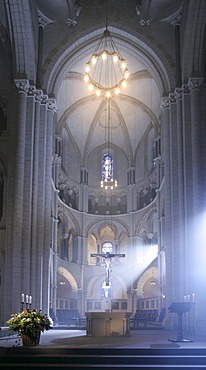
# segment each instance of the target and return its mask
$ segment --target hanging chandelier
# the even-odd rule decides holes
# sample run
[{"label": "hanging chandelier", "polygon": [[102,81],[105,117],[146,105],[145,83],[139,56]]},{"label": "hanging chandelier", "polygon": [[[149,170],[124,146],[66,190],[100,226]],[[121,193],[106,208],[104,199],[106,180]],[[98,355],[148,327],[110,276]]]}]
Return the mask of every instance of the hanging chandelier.
[{"label": "hanging chandelier", "polygon": [[126,82],[129,76],[129,71],[128,71],[125,59],[120,55],[116,46],[108,29],[107,12],[107,6],[108,0],[106,0],[106,28],[100,41],[96,49],[86,64],[85,69],[84,80],[88,85],[88,91],[95,91],[96,95],[98,96],[102,95],[108,98],[119,94],[121,89],[126,87],[127,83]]}]

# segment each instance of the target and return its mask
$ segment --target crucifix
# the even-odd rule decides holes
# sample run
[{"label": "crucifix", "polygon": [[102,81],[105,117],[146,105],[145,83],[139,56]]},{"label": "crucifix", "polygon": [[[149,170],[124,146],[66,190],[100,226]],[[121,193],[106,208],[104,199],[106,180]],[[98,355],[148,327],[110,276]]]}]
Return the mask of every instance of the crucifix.
[{"label": "crucifix", "polygon": [[91,254],[91,257],[99,257],[103,258],[105,266],[106,278],[106,286],[109,286],[109,281],[110,275],[112,271],[111,266],[111,261],[113,257],[125,257],[125,254],[118,254],[107,252],[105,253],[97,253]]}]

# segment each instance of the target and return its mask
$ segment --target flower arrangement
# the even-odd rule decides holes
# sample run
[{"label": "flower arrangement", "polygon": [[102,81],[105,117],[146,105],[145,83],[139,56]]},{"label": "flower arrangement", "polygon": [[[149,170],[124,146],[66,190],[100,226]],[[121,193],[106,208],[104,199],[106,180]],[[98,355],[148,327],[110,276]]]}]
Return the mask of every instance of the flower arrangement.
[{"label": "flower arrangement", "polygon": [[26,309],[21,312],[16,314],[12,314],[10,319],[7,321],[10,330],[14,331],[19,333],[19,336],[23,335],[27,335],[32,338],[34,338],[39,335],[40,332],[43,332],[52,328],[50,320],[47,316],[47,315],[42,313],[41,310],[31,309]]}]

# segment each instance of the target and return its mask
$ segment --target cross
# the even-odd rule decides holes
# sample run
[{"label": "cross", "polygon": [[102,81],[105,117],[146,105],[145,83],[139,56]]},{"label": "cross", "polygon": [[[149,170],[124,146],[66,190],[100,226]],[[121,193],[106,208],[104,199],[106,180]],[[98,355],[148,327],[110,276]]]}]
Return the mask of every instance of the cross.
[{"label": "cross", "polygon": [[125,254],[118,254],[107,252],[106,253],[102,253],[98,254],[98,253],[91,254],[91,257],[99,257],[103,258],[105,263],[106,279],[106,286],[109,286],[109,281],[110,273],[112,272],[111,265],[111,259],[114,257],[125,257]]}]

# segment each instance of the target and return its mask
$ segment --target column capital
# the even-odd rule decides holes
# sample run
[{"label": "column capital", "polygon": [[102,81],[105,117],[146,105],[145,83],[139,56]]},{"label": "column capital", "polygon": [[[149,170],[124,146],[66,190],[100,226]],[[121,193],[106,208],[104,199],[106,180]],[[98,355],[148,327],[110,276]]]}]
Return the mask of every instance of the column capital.
[{"label": "column capital", "polygon": [[194,90],[199,90],[199,88],[203,81],[203,78],[194,77],[190,77],[192,78],[189,78],[188,83],[188,87],[190,92]]},{"label": "column capital", "polygon": [[175,97],[176,101],[182,98],[183,91],[181,87],[177,87],[174,92]]},{"label": "column capital", "polygon": [[162,97],[160,107],[161,110],[169,109],[170,103],[170,98],[168,97]]},{"label": "column capital", "polygon": [[176,100],[175,93],[170,93],[169,96],[169,100],[170,98],[169,102],[170,104],[175,103],[176,103]]},{"label": "column capital", "polygon": [[48,24],[54,23],[54,21],[45,16],[38,8],[38,20],[39,26],[43,28],[44,30],[45,28]]},{"label": "column capital", "polygon": [[29,81],[30,80],[24,79],[15,79],[14,82],[18,90],[18,92],[23,92],[27,94],[30,86]]},{"label": "column capital", "polygon": [[58,112],[57,111],[57,108],[56,99],[52,98],[47,98],[47,109],[50,110],[54,113]]},{"label": "column capital", "polygon": [[164,21],[168,22],[169,23],[173,26],[176,27],[174,26],[180,25],[181,18],[182,12],[180,8],[177,11],[170,16],[164,19]]},{"label": "column capital", "polygon": [[60,166],[62,161],[60,156],[59,156],[56,154],[55,154],[53,163],[57,166]]}]

